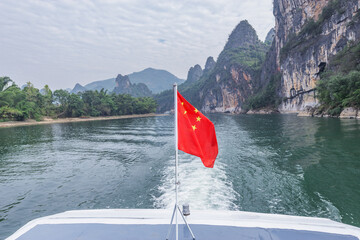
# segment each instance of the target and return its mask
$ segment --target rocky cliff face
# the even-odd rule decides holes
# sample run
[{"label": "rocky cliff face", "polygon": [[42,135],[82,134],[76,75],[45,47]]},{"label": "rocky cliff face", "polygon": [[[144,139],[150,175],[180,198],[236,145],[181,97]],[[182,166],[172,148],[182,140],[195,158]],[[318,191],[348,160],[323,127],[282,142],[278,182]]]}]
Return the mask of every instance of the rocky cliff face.
[{"label": "rocky cliff face", "polygon": [[265,43],[268,44],[270,44],[271,45],[275,37],[275,30],[273,27],[268,33],[265,39]]},{"label": "rocky cliff face", "polygon": [[203,70],[204,74],[210,73],[215,67],[216,63],[213,58],[212,56],[211,56],[207,58],[205,65],[204,72]]},{"label": "rocky cliff face", "polygon": [[203,74],[203,71],[200,65],[198,64],[194,65],[196,66],[190,68],[188,72],[187,78],[186,82],[189,83],[193,83],[199,80]]},{"label": "rocky cliff face", "polygon": [[124,76],[120,74],[119,73],[115,80],[115,88],[118,94],[119,93],[130,93],[131,85],[132,85],[128,76],[126,75]]},{"label": "rocky cliff face", "polygon": [[[351,46],[360,41],[360,0],[274,0],[274,14],[276,21],[275,31],[271,30],[268,35],[264,44],[258,38],[255,31],[247,21],[241,21],[232,32],[223,50],[220,54],[215,64],[209,59],[200,78],[193,84],[179,86],[179,91],[198,108],[205,112],[225,112],[240,113],[249,109],[278,108],[280,112],[295,112],[306,111],[318,105],[318,101],[316,97],[316,86],[322,72],[329,69],[330,60],[347,46]],[[162,102],[167,103],[171,96],[167,93],[159,96],[159,107]]]},{"label": "rocky cliff face", "polygon": [[205,76],[204,77],[212,71],[215,67],[216,63],[213,58],[214,57],[209,56],[206,61],[204,69],[203,70],[199,64],[197,64],[189,69],[187,77],[186,84],[190,84],[198,81],[201,77]]},{"label": "rocky cliff face", "polygon": [[119,73],[116,79],[115,78],[115,83],[116,85],[113,91],[117,94],[129,94],[133,96],[134,97],[147,97],[152,95],[151,91],[149,89],[144,83],[132,84],[129,79],[130,78],[126,75],[124,76],[120,74]]},{"label": "rocky cliff face", "polygon": [[253,94],[254,84],[254,79],[258,77],[266,52],[268,49],[267,45],[261,42],[252,26],[246,20],[239,23],[230,35],[228,41],[219,56],[214,68],[206,79],[206,83],[200,91],[200,102],[201,110],[205,112],[225,112],[238,113],[243,111],[243,103]]},{"label": "rocky cliff face", "polygon": [[274,0],[274,14],[276,21],[274,46],[276,55],[276,69],[282,73],[281,84],[281,88],[278,94],[285,99],[279,107],[280,112],[298,112],[317,105],[318,102],[315,96],[316,92],[316,83],[319,79],[319,75],[325,68],[331,57],[340,51],[351,42],[359,39],[360,35],[360,27],[356,24],[352,24],[353,18],[358,13],[360,5],[360,0],[338,0],[334,1],[324,0]]},{"label": "rocky cliff face", "polygon": [[[260,41],[253,27],[245,20],[239,23],[231,33],[223,50],[216,61],[210,56],[207,60],[203,72],[200,66],[196,65],[189,70],[188,79],[184,84],[179,85],[179,92],[196,107],[204,112],[222,112],[237,113],[244,112],[244,104],[253,94],[258,87],[263,63],[270,46]],[[162,112],[170,110],[172,106],[172,94],[169,90],[155,96],[158,103],[158,111]],[[264,82],[268,81],[264,76]]]},{"label": "rocky cliff face", "polygon": [[[197,64],[189,69],[186,81],[178,86],[178,89],[181,94],[196,107],[199,109],[201,109],[199,92],[207,85],[207,81],[210,73],[214,70],[216,63],[211,56],[207,58],[204,69],[203,70],[199,64]],[[173,107],[173,90],[167,90],[155,95],[154,97],[157,102],[157,112],[163,112],[170,111]]]}]

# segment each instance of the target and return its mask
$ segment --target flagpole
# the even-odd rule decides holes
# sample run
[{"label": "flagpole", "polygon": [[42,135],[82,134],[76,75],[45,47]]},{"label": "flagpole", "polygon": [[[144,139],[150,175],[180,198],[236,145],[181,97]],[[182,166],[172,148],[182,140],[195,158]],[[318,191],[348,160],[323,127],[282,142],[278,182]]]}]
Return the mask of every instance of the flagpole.
[{"label": "flagpole", "polygon": [[[178,206],[178,123],[177,118],[178,120],[178,115],[177,92],[177,83],[174,83],[174,116],[175,136],[175,206],[176,204],[175,208],[179,207]],[[175,214],[176,230],[176,240],[178,240],[178,216],[178,212],[177,210]]]},{"label": "flagpole", "polygon": [[175,235],[177,240],[179,239],[178,220],[178,212],[179,212],[191,235],[193,239],[194,240],[195,240],[195,237],[191,229],[179,207],[178,202],[178,188],[179,184],[178,177],[178,114],[177,93],[177,85],[175,82],[173,86],[174,88],[174,119],[175,151],[175,204],[173,212],[170,223],[170,225],[167,236],[166,235],[166,240],[169,240],[170,237],[172,232],[172,226],[175,215],[176,234]]}]

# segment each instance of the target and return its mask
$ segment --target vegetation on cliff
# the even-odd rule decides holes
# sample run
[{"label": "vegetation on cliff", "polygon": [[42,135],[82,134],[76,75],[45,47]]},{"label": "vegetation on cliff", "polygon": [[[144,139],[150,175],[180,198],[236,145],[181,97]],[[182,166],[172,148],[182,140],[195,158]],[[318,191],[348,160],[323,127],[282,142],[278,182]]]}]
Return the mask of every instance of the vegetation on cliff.
[{"label": "vegetation on cliff", "polygon": [[[355,8],[358,0],[330,0],[318,2],[314,5],[305,3],[299,7],[290,8],[293,17],[285,20],[287,13],[277,13],[281,23],[290,20],[290,24],[282,24],[288,28],[277,28],[281,43],[285,40],[285,45],[281,48],[274,41],[270,49],[271,36],[275,33],[269,33],[269,40],[264,44],[258,39],[255,31],[247,21],[243,21],[233,30],[223,50],[220,54],[213,70],[192,84],[186,83],[179,86],[179,91],[200,109],[208,111],[239,111],[254,109],[283,107],[286,112],[290,108],[296,111],[300,109],[305,110],[310,109],[318,103],[311,93],[315,93],[322,104],[320,111],[333,115],[339,115],[343,108],[348,107],[360,108],[360,46],[351,41],[358,41],[360,18],[360,11]],[[172,106],[172,91],[168,91],[156,96],[160,111],[170,110]],[[280,66],[276,60],[280,53]],[[304,10],[306,6],[314,9]],[[279,6],[279,1],[275,1],[275,5]],[[341,32],[342,36],[335,34]],[[337,55],[328,59],[333,54]],[[309,11],[308,15],[303,13]]]},{"label": "vegetation on cliff", "polygon": [[[295,34],[294,32],[290,33],[286,42],[280,52],[281,59],[283,59],[287,56],[289,52],[295,49],[303,53],[307,49],[315,42],[315,38],[319,37],[322,31],[323,25],[335,14],[341,14],[345,11],[344,7],[349,0],[336,0],[332,0],[321,10],[323,11],[316,22],[312,17],[306,22],[299,33]],[[300,46],[300,49],[296,48]],[[350,0],[351,1],[357,1],[355,0]]]},{"label": "vegetation on cliff", "polygon": [[239,23],[229,36],[228,41],[225,46],[223,50],[220,54],[218,58],[216,66],[218,71],[225,70],[224,65],[228,68],[233,65],[239,65],[251,71],[259,71],[265,59],[266,52],[268,51],[270,47],[264,43],[259,40],[255,30],[248,22],[249,21],[244,20]]},{"label": "vegetation on cliff", "polygon": [[244,110],[267,108],[270,108],[275,109],[280,104],[281,100],[276,93],[281,83],[281,73],[272,74],[269,82],[268,85],[248,99],[247,100],[244,105]]},{"label": "vegetation on cliff", "polygon": [[260,70],[265,58],[267,48],[262,44],[256,44],[246,47],[240,47],[232,49],[227,49],[222,52],[221,53],[219,57],[224,65],[241,65],[250,69],[251,70],[255,71],[259,71]]},{"label": "vegetation on cliff", "polygon": [[21,90],[9,77],[0,77],[0,121],[33,119],[40,120],[43,116],[58,117],[104,116],[120,115],[135,114],[139,114],[155,112],[156,108],[156,103],[153,98],[146,97],[142,98],[135,98],[125,94],[107,94],[107,90],[95,91],[87,91],[76,94],[68,92],[64,90],[57,90],[52,92],[47,85],[41,91],[29,83]]},{"label": "vegetation on cliff", "polygon": [[[230,91],[234,91],[239,88],[240,94],[233,93],[239,103],[239,107],[242,107],[243,99],[252,95],[250,85],[254,85],[260,75],[262,66],[264,62],[266,54],[270,47],[269,44],[266,44],[259,40],[255,30],[245,19],[239,23],[231,33],[223,50],[218,57],[214,67],[209,71],[205,71],[198,81],[187,81],[179,86],[179,92],[195,106],[200,109],[206,106],[212,109],[220,106],[223,101],[227,96],[223,96],[223,89]],[[154,96],[158,103],[158,111],[163,112],[171,109],[173,105],[172,91],[168,90]],[[207,106],[208,102],[212,102],[214,106]]]},{"label": "vegetation on cliff", "polygon": [[319,99],[322,104],[321,111],[327,111],[328,114],[335,116],[340,115],[340,114],[344,107],[351,107],[360,108],[360,42],[344,49],[332,58],[326,71],[322,74],[320,79],[317,84],[317,94]]}]

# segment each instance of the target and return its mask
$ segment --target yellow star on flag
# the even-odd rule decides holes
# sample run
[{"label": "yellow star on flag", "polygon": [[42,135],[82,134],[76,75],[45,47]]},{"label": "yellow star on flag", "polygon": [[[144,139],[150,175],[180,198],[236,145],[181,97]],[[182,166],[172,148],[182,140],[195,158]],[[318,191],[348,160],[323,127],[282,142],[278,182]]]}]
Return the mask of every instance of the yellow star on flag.
[{"label": "yellow star on flag", "polygon": [[186,112],[188,111],[184,111],[184,114],[188,113]]},{"label": "yellow star on flag", "polygon": [[196,128],[197,130],[196,125],[193,125],[192,127],[195,132]]},{"label": "yellow star on flag", "polygon": [[195,114],[196,113],[199,111],[195,108],[194,112],[195,110]]},{"label": "yellow star on flag", "polygon": [[184,105],[184,102],[181,102],[182,105]]},{"label": "yellow star on flag", "polygon": [[201,119],[201,118],[199,115],[196,119],[199,123]]}]

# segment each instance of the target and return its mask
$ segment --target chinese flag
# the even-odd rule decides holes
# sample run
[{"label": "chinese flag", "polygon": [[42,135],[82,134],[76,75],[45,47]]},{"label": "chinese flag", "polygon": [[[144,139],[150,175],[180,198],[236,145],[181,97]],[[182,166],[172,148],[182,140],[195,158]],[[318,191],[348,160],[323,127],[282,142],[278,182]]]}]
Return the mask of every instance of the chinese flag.
[{"label": "chinese flag", "polygon": [[178,115],[178,149],[183,151],[189,154],[194,155],[200,157],[203,163],[206,167],[212,168],[218,153],[218,148],[214,125],[213,123],[194,107],[188,102],[183,97],[178,91],[177,93]]}]

